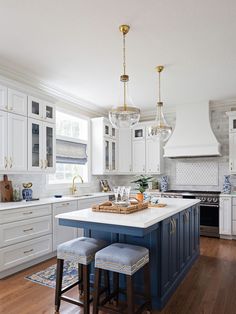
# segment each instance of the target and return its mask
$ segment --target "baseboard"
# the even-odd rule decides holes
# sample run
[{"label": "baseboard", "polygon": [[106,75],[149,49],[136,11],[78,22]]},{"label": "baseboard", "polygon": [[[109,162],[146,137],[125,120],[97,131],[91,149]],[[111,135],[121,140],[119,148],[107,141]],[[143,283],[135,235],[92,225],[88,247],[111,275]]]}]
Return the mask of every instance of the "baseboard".
[{"label": "baseboard", "polygon": [[6,277],[16,273],[25,269],[33,266],[37,264],[47,260],[56,256],[56,252],[53,252],[48,254],[37,258],[22,264],[12,268],[8,269],[5,270],[0,272],[0,279],[2,279]]}]

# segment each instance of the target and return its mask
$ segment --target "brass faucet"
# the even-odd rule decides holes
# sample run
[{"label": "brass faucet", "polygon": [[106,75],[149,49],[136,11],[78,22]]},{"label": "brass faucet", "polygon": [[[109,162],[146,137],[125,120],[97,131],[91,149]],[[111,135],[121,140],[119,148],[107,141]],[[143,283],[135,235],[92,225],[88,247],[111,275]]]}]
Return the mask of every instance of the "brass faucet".
[{"label": "brass faucet", "polygon": [[82,184],[84,182],[82,177],[80,175],[76,175],[75,177],[74,175],[72,182],[72,186],[71,191],[72,189],[72,195],[75,195],[77,191],[77,188],[75,184],[75,179],[80,178]]}]

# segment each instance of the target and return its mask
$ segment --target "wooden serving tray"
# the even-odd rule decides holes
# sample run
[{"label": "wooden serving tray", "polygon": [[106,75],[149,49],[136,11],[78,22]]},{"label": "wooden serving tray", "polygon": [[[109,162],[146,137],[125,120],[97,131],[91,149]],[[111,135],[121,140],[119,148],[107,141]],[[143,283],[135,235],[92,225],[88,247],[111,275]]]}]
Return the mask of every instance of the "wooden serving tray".
[{"label": "wooden serving tray", "polygon": [[128,214],[143,210],[148,208],[148,203],[146,202],[144,203],[140,203],[126,207],[118,206],[113,204],[111,205],[102,205],[104,204],[98,205],[94,205],[91,209],[95,212],[104,212],[120,214]]}]

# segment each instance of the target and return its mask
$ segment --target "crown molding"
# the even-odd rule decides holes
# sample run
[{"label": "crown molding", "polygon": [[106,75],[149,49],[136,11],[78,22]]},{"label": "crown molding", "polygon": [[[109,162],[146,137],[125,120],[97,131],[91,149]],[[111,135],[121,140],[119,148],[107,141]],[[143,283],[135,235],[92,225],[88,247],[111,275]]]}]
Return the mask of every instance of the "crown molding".
[{"label": "crown molding", "polygon": [[[11,86],[17,86],[23,90],[29,91],[29,86],[31,92],[35,94],[40,94],[48,97],[55,102],[59,101],[67,103],[74,107],[78,110],[79,109],[85,113],[89,114],[91,116],[96,116],[107,115],[107,111],[103,108],[100,107],[95,104],[90,102],[68,93],[63,90],[56,87],[48,84],[44,81],[39,79],[36,77],[24,72],[22,69],[15,67],[13,68],[0,63],[0,79],[7,83]],[[16,85],[15,80],[17,83]]]}]

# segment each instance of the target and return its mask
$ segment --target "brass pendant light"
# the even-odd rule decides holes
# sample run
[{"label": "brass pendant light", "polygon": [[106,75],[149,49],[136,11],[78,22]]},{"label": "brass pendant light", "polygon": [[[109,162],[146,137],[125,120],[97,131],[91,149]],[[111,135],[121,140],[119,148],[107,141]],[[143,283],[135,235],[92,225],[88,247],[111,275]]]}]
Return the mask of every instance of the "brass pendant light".
[{"label": "brass pendant light", "polygon": [[126,48],[125,44],[126,36],[130,29],[130,25],[122,25],[118,28],[123,35],[123,73],[120,77],[120,80],[123,85],[123,104],[117,106],[113,108],[109,111],[109,119],[112,125],[116,128],[130,128],[137,124],[139,122],[140,116],[140,109],[137,108],[133,106],[132,102],[129,95],[128,90],[129,75],[126,74]]},{"label": "brass pendant light", "polygon": [[161,66],[157,66],[156,69],[158,73],[158,84],[159,96],[157,104],[157,111],[155,123],[149,128],[148,132],[150,136],[160,136],[160,137],[163,141],[167,141],[169,138],[172,132],[172,130],[171,126],[168,125],[164,116],[163,109],[163,103],[161,100],[161,73],[164,69],[164,66],[160,65]]}]

